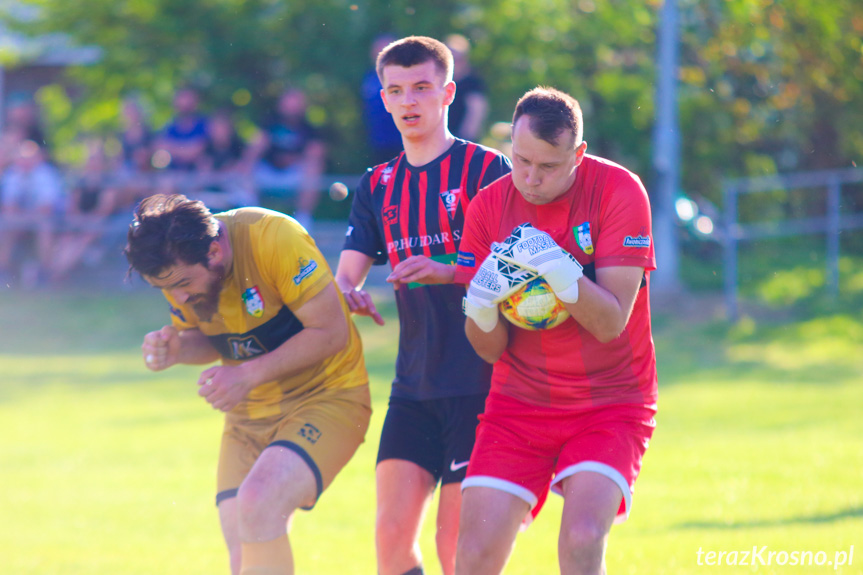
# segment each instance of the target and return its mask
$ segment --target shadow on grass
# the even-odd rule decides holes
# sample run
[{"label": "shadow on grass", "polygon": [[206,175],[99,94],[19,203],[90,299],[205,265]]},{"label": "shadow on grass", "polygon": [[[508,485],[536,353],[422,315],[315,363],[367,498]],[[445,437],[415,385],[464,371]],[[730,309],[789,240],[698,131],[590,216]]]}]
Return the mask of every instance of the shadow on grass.
[{"label": "shadow on grass", "polygon": [[863,517],[863,507],[859,506],[831,513],[766,520],[753,520],[737,522],[715,521],[699,522],[688,522],[675,525],[674,529],[710,529],[723,530],[788,526],[789,525],[814,525],[832,523],[843,520]]}]

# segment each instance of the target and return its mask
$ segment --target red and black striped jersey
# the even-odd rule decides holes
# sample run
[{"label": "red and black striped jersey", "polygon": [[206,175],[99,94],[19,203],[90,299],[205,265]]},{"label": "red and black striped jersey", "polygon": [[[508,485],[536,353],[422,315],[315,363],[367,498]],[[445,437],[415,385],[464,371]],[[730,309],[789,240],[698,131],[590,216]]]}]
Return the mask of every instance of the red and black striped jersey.
[{"label": "red and black striped jersey", "polygon": [[[388,162],[369,169],[361,179],[354,197],[344,249],[359,251],[373,258],[378,266],[388,262],[393,266],[412,255],[423,255],[438,261],[455,265],[468,204],[481,188],[511,171],[510,160],[498,151],[458,139],[445,153],[426,165],[419,167],[410,165],[403,153]],[[460,308],[465,287],[458,285],[411,285],[400,287],[396,294],[400,323],[400,340],[392,396],[423,400],[488,392],[491,367],[475,354],[464,333],[464,317]]]}]

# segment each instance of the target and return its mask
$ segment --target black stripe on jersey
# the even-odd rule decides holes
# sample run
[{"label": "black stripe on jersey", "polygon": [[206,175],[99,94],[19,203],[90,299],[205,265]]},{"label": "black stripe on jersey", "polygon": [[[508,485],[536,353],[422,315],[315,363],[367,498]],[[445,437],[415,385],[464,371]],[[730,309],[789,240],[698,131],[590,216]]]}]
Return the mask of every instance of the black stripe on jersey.
[{"label": "black stripe on jersey", "polygon": [[[398,162],[389,184],[394,189],[387,202],[381,206],[385,231],[390,232],[396,251],[388,253],[392,266],[412,255],[427,255],[432,256],[456,253],[460,237],[454,235],[463,228],[465,207],[476,194],[481,184],[480,179],[485,172],[485,160],[491,152],[482,151],[473,144],[466,144],[446,155],[434,165],[420,171],[408,166],[407,162]],[[406,198],[403,193],[405,177],[410,177],[410,187],[419,191],[415,198],[424,198],[425,202],[411,201],[410,195]],[[423,214],[419,214],[420,207],[424,203],[425,209]],[[455,197],[448,200],[446,196],[452,192]],[[426,174],[425,178],[419,177],[422,172]],[[381,197],[387,194],[373,194]],[[469,162],[466,154],[470,154]]]},{"label": "black stripe on jersey", "polygon": [[209,341],[213,346],[223,357],[233,360],[247,360],[269,352],[275,349],[302,330],[303,325],[287,306],[283,305],[275,316],[263,324],[245,333],[230,333],[208,336]]}]

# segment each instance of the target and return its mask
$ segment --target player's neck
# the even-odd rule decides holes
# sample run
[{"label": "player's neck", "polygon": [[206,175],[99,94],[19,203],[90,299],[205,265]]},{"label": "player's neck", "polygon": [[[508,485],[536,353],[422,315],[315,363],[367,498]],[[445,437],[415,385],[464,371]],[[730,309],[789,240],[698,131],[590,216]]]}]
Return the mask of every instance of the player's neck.
[{"label": "player's neck", "polygon": [[417,167],[423,166],[433,161],[449,149],[455,141],[455,138],[444,125],[441,129],[428,136],[418,139],[403,138],[403,142],[406,158],[410,165]]},{"label": "player's neck", "polygon": [[223,263],[225,271],[225,277],[229,277],[232,273],[233,269],[233,255],[229,231],[227,225],[221,221],[219,223],[220,231],[218,241],[223,254]]}]

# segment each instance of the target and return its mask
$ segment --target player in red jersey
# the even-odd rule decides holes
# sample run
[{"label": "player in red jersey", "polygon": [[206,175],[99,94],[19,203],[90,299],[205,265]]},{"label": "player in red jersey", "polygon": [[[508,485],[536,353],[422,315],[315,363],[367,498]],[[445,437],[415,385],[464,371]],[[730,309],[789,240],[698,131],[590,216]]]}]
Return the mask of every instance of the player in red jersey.
[{"label": "player in red jersey", "polygon": [[[615,163],[585,154],[580,107],[575,99],[557,90],[537,87],[518,100],[513,120],[513,172],[480,192],[468,210],[455,281],[470,283],[465,303],[467,337],[479,355],[494,365],[491,387],[464,486],[456,574],[501,573],[508,559],[520,524],[530,510],[536,514],[550,486],[565,498],[559,541],[559,560],[562,573],[596,574],[605,573],[604,551],[612,522],[628,516],[634,482],[655,423],[657,380],[649,310],[649,271],[655,268],[648,197],[638,177]],[[498,302],[503,299],[497,269],[500,261],[518,264],[540,273],[572,316],[562,324],[549,330],[528,331],[499,320]]]},{"label": "player in red jersey", "polygon": [[455,92],[452,54],[444,44],[431,38],[411,36],[392,43],[380,52],[377,62],[384,103],[402,136],[404,151],[386,163],[373,167],[362,177],[354,196],[346,239],[335,277],[352,311],[383,322],[363,284],[372,264],[388,264],[393,268],[388,280],[394,284],[400,324],[398,355],[388,409],[379,444],[376,471],[377,502],[376,543],[379,575],[421,575],[423,568],[418,540],[423,518],[439,482],[436,543],[443,574],[452,575],[454,569],[461,491],[478,421],[489,387],[492,367],[477,356],[466,338],[461,303],[465,290],[452,282],[466,210],[479,190],[510,170],[510,162],[502,153],[452,136],[447,127],[447,111]]}]

